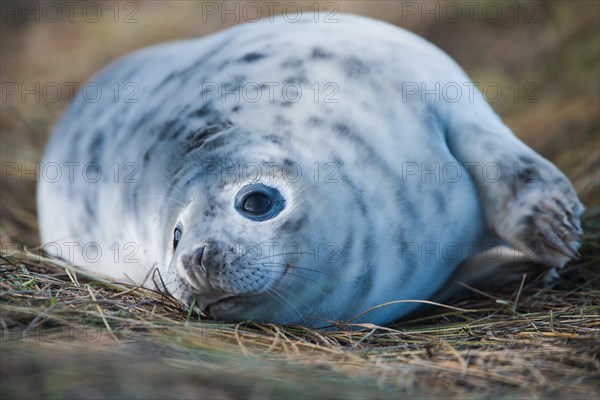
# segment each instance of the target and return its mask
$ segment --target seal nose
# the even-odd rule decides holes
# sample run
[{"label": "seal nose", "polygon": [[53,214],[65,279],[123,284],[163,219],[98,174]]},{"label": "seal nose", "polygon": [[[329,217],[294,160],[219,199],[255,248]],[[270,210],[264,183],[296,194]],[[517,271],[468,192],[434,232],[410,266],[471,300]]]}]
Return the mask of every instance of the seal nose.
[{"label": "seal nose", "polygon": [[188,282],[197,292],[201,293],[206,292],[211,290],[209,279],[205,265],[205,246],[201,246],[192,252],[181,256],[181,260],[184,268],[184,273]]},{"label": "seal nose", "polygon": [[222,300],[232,297],[231,291],[223,285],[222,278],[223,270],[225,267],[223,259],[220,256],[218,243],[208,242],[204,242],[202,245],[187,255],[185,269],[185,279],[190,286],[191,292],[195,300],[195,305],[208,315],[211,305],[219,303]]},{"label": "seal nose", "polygon": [[218,242],[203,242],[200,246],[188,253],[181,255],[181,259],[185,272],[186,277],[195,284],[199,282],[198,287],[210,285],[217,285],[222,278],[227,269],[227,259],[225,254],[221,251],[222,247]]},{"label": "seal nose", "polygon": [[206,246],[202,246],[199,248],[193,253],[191,261],[191,266],[197,268],[204,274],[206,274],[206,268],[203,262],[203,258],[205,254],[205,250]]}]

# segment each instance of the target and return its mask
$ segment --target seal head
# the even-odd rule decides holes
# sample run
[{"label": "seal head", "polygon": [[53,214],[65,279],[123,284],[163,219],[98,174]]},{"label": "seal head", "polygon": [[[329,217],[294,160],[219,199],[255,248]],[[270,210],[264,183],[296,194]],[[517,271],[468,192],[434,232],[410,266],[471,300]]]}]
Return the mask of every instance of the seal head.
[{"label": "seal head", "polygon": [[[294,150],[311,144],[291,141],[284,146],[238,127],[232,127],[220,133],[220,138],[226,143],[209,151],[210,141],[206,142],[206,147],[188,155],[188,161],[177,180],[186,194],[180,198],[182,205],[172,217],[168,234],[163,241],[169,245],[165,252],[172,255],[165,280],[167,290],[188,304],[194,304],[202,311],[219,319],[295,322],[313,325],[328,322],[304,319],[309,316],[331,314],[332,306],[339,318],[348,315],[348,306],[356,292],[340,290],[340,284],[356,285],[358,264],[365,262],[364,247],[354,247],[355,243],[368,242],[367,231],[361,228],[360,206],[354,189],[340,181],[328,183],[316,181],[310,169],[313,160],[302,160]],[[237,138],[245,136],[259,137],[241,146]],[[347,218],[356,210],[360,216]]]}]

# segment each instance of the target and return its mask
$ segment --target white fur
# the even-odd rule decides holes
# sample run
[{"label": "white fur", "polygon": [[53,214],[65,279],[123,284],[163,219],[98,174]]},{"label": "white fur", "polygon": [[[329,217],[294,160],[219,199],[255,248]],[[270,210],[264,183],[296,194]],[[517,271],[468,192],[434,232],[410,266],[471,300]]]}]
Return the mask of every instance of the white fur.
[{"label": "white fur", "polygon": [[[471,81],[449,57],[425,40],[394,26],[362,17],[342,15],[338,24],[315,23],[308,20],[293,25],[281,19],[238,26],[206,38],[170,43],[144,49],[116,62],[92,79],[106,88],[114,82],[136,82],[138,103],[114,103],[107,95],[94,104],[79,98],[57,126],[43,162],[89,161],[93,139],[105,138],[99,157],[103,167],[133,162],[140,166],[139,183],[40,181],[38,205],[43,242],[98,242],[103,251],[103,259],[91,264],[76,251],[74,262],[119,280],[127,276],[139,284],[156,267],[170,293],[188,304],[194,298],[201,309],[221,318],[324,325],[326,320],[346,320],[371,307],[394,300],[427,299],[444,284],[460,262],[494,243],[519,244],[529,236],[536,241],[531,257],[553,265],[562,265],[569,258],[538,239],[559,232],[550,240],[564,253],[560,238],[577,248],[579,236],[557,226],[563,222],[575,230],[582,208],[567,179],[556,168],[518,140],[501,121],[478,92],[454,102],[422,102],[420,96],[403,96],[403,83],[462,85]],[[220,182],[221,178],[208,174],[203,181],[180,189],[168,190],[175,180],[181,185],[200,170],[199,165],[215,154],[227,165],[238,159],[245,163],[291,160],[302,167],[303,178],[294,183],[263,173],[257,181],[278,189],[286,199],[286,208],[274,219],[262,222],[247,220],[233,209],[234,196],[247,182]],[[340,261],[328,263],[306,254],[286,270],[281,254],[264,263],[228,255],[220,278],[208,278],[195,268],[189,277],[182,261],[210,239],[231,245],[258,242],[299,243],[303,250],[332,243],[340,248]],[[281,105],[281,92],[271,102],[265,94],[257,102],[208,99],[212,108],[206,117],[184,117],[204,106],[201,95],[203,84],[240,81],[244,83],[284,82],[291,77],[304,77],[302,97],[292,105]],[[505,180],[493,183],[483,178],[479,168],[487,163],[522,165],[524,155],[540,169],[536,184]],[[430,166],[455,164],[462,176],[455,181],[423,179],[403,173],[408,165]],[[360,318],[362,322],[387,323],[416,308],[414,303],[383,307]],[[114,252],[107,249],[116,242],[121,247],[130,242],[139,247],[138,262],[113,261]],[[336,103],[315,102],[309,85],[337,84]],[[339,162],[338,183],[322,182],[327,171],[320,169],[320,182],[314,182],[311,165]],[[195,133],[206,132],[225,119],[223,130],[191,151],[183,151]],[[186,133],[160,140],[158,136],[168,120],[185,125]],[[183,239],[174,253],[171,245],[173,230],[179,222],[184,226]],[[465,250],[461,259],[449,260],[441,251],[454,244]],[[302,216],[306,217],[299,232],[279,229]],[[555,201],[539,212],[533,210],[549,192]],[[257,52],[265,56],[255,62],[240,62],[240,58]],[[94,202],[96,217],[91,218],[85,207],[85,197]],[[564,216],[564,222],[547,216],[547,208]],[[465,166],[472,162],[480,163],[470,177]],[[269,142],[264,135],[276,135],[284,145]],[[573,214],[568,218],[557,202],[564,203]],[[316,49],[333,55],[311,58]],[[534,226],[522,224],[526,216],[533,216]],[[135,191],[140,208],[131,211]],[[231,142],[210,151],[220,139]],[[232,295],[246,296],[214,304]],[[299,66],[289,69],[282,65],[295,61]],[[152,158],[147,164],[142,158],[147,150]]]}]

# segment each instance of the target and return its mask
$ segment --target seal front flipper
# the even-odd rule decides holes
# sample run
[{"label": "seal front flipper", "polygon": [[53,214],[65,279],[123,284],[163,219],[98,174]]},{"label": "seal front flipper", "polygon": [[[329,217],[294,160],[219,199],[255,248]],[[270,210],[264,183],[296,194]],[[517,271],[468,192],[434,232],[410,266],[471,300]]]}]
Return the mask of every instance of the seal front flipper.
[{"label": "seal front flipper", "polygon": [[452,152],[468,171],[477,188],[488,227],[491,231],[534,260],[555,267],[561,267],[571,259],[577,258],[582,233],[579,218],[584,209],[567,177],[552,164],[523,143],[505,126],[496,118],[483,119],[488,125],[471,123],[453,126],[447,133],[447,141]]}]

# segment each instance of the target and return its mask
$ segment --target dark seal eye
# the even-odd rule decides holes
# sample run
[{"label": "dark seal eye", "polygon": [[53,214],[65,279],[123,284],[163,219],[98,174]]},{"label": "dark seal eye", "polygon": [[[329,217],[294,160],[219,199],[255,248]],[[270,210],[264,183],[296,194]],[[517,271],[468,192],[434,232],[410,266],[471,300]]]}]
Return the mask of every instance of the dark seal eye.
[{"label": "dark seal eye", "polygon": [[269,210],[272,204],[270,198],[266,194],[259,192],[255,192],[247,195],[242,201],[241,207],[244,211],[252,214],[259,215],[263,214]]},{"label": "dark seal eye", "polygon": [[257,221],[264,221],[273,218],[281,212],[285,205],[285,201],[278,190],[274,188],[260,184],[253,184],[244,187],[239,191],[235,197],[235,208],[241,215],[249,219]]},{"label": "dark seal eye", "polygon": [[178,225],[175,229],[173,235],[173,250],[177,250],[176,249],[181,239],[182,233],[182,229],[181,225]]}]

